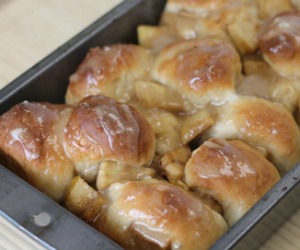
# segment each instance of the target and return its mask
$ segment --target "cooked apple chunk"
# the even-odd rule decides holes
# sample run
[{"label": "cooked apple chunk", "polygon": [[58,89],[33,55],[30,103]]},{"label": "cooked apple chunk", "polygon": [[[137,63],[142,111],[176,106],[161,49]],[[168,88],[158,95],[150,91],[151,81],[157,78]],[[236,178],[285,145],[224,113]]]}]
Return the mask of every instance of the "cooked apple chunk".
[{"label": "cooked apple chunk", "polygon": [[67,190],[66,195],[64,201],[64,205],[72,212],[87,222],[91,223],[101,211],[102,208],[106,203],[105,199],[85,181],[79,176],[73,177],[73,179]]},{"label": "cooked apple chunk", "polygon": [[185,104],[187,104],[179,93],[167,87],[154,82],[148,81],[137,81],[135,84],[135,92],[138,99],[145,105],[150,108],[156,108],[154,107],[160,108],[171,111],[184,111],[185,107]]},{"label": "cooked apple chunk", "polygon": [[191,156],[191,149],[188,147],[181,147],[174,150],[167,152],[161,159],[161,169],[163,173],[167,178],[169,182],[176,184],[182,180],[184,176],[184,169],[185,165]]},{"label": "cooked apple chunk", "polygon": [[198,111],[191,115],[187,116],[184,117],[183,120],[181,129],[180,134],[182,143],[185,145],[199,135],[209,127],[214,124],[214,120],[212,116],[207,110],[203,109],[199,109]]},{"label": "cooked apple chunk", "polygon": [[141,46],[145,48],[150,49],[153,53],[157,53],[158,52],[164,47],[172,42],[176,39],[176,37],[169,28],[170,27],[164,26],[158,26],[144,25],[140,25],[137,30],[138,36],[138,41]]},{"label": "cooked apple chunk", "polygon": [[107,161],[100,164],[96,184],[98,191],[103,190],[107,188],[112,184],[117,182],[128,181],[132,181],[141,180],[148,177],[153,177],[155,174],[155,170],[150,168],[142,167],[134,167],[129,165],[121,164],[116,163],[118,162]]}]

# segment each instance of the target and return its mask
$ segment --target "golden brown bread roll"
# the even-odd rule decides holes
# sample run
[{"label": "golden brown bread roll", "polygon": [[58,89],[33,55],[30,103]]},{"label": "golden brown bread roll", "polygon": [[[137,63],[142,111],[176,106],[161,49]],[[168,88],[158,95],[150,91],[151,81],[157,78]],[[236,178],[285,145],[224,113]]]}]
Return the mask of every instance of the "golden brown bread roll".
[{"label": "golden brown bread roll", "polygon": [[74,171],[73,164],[64,150],[63,144],[64,130],[72,109],[69,105],[53,105],[46,103],[34,103],[24,102],[15,106],[1,116],[0,117],[0,148],[1,156],[6,162],[4,165],[12,169],[34,186],[45,193],[52,198],[56,200],[61,200],[68,185],[73,177]]},{"label": "golden brown bread roll", "polygon": [[300,77],[299,65],[300,65],[300,11],[292,11],[279,14],[272,19],[266,26],[261,35],[259,39],[259,47],[262,53],[264,58],[270,65],[274,70],[283,75],[289,77]]},{"label": "golden brown bread roll", "polygon": [[241,71],[241,66],[238,54],[231,46],[224,42],[212,39],[190,39],[192,40],[178,41],[173,43],[163,49],[157,56],[153,66],[152,76],[156,81],[175,89],[186,98],[198,106],[205,105],[209,103],[221,103],[231,98],[236,93],[234,88]]},{"label": "golden brown bread roll", "polygon": [[77,170],[83,175],[89,175],[89,171],[95,172],[92,176],[97,172],[98,165],[104,161],[115,161],[133,166],[141,166],[150,164],[154,155],[155,145],[154,133],[151,126],[145,118],[133,108],[126,104],[120,103],[111,98],[99,96],[91,96],[84,99],[75,107],[70,117],[66,126],[65,138],[65,149],[72,160]]},{"label": "golden brown bread roll", "polygon": [[102,48],[97,47],[91,49],[76,71],[70,77],[69,83],[66,94],[66,103],[71,104],[75,104],[85,97],[92,95],[102,94],[123,102],[129,101],[132,95],[134,81],[144,78],[148,73],[152,64],[152,55],[145,49],[137,45],[125,44],[114,44],[116,45],[106,46]]},{"label": "golden brown bread roll", "polygon": [[268,156],[271,161],[279,170],[281,174],[286,172],[300,160],[300,133],[299,128],[292,115],[282,105],[258,98],[244,96],[231,101],[220,107],[217,112],[216,122],[208,131],[207,137],[231,139],[239,139],[244,141],[253,146],[265,148],[269,154]]},{"label": "golden brown bread roll", "polygon": [[208,249],[227,229],[227,224],[221,215],[215,212],[190,193],[177,186],[153,179],[118,183],[111,185],[106,194],[108,202],[103,208],[100,215],[94,221],[93,226],[100,230],[127,249],[185,249],[189,250],[196,249]]},{"label": "golden brown bread roll", "polygon": [[0,149],[4,158],[14,164],[15,171],[23,175],[28,181],[54,199],[59,200],[63,197],[66,188],[72,178],[75,171],[87,181],[95,181],[99,164],[104,161],[114,161],[132,166],[141,166],[150,164],[154,155],[155,143],[154,134],[150,124],[133,108],[125,104],[119,103],[109,97],[101,96],[91,96],[82,100],[78,105],[74,106],[43,103],[34,103],[24,102],[17,105],[0,117],[0,127],[2,132],[0,136]]},{"label": "golden brown bread roll", "polygon": [[223,139],[211,139],[206,141],[198,148],[193,152],[192,156],[185,166],[185,179],[186,183],[190,188],[194,189],[203,194],[206,194],[216,199],[222,205],[224,213],[224,217],[231,226],[238,220],[276,183],[281,178],[277,169],[258,152],[243,142],[238,140],[232,141],[227,141]]},{"label": "golden brown bread roll", "polygon": [[259,20],[258,13],[255,1],[243,0],[245,1],[223,0],[214,0],[210,1],[196,0],[191,0],[187,1],[183,0],[169,0],[163,13],[160,25],[166,27],[179,37],[185,39],[204,38],[209,37],[219,39],[233,44],[240,53],[244,54],[253,52],[257,47],[257,33],[259,30]]}]

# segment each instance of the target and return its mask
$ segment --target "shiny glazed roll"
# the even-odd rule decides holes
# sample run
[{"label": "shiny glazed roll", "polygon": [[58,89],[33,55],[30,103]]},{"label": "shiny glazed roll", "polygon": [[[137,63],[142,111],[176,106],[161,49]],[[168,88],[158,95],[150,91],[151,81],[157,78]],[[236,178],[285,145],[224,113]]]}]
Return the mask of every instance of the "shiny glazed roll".
[{"label": "shiny glazed roll", "polygon": [[1,154],[0,159],[5,161],[4,165],[13,170],[23,178],[37,188],[55,200],[61,200],[68,185],[72,179],[74,174],[74,169],[73,164],[64,150],[63,144],[64,130],[70,115],[72,111],[72,107],[67,105],[54,105],[47,103],[31,103],[26,101],[13,107],[0,117],[0,150]]},{"label": "shiny glazed roll", "polygon": [[188,99],[198,106],[205,105],[209,103],[221,103],[231,98],[235,92],[234,88],[241,71],[241,66],[238,54],[231,46],[224,42],[212,39],[192,39],[194,40],[179,41],[175,42],[164,48],[155,60],[152,72],[152,76],[155,80],[176,90]]},{"label": "shiny glazed roll", "polygon": [[102,48],[97,47],[90,50],[74,74],[70,75],[69,83],[66,94],[66,103],[71,104],[75,104],[85,97],[92,95],[102,94],[123,102],[129,101],[132,95],[134,82],[143,78],[148,75],[153,60],[151,54],[145,49],[137,45],[125,44],[114,44],[116,45],[106,46]]},{"label": "shiny glazed roll", "polygon": [[299,68],[300,64],[300,11],[291,11],[279,14],[270,21],[262,32],[259,41],[259,46],[265,60],[269,63],[272,68],[278,72],[278,73],[288,77],[300,77],[300,72]]},{"label": "shiny glazed roll", "polygon": [[94,226],[127,249],[181,249],[194,250],[208,249],[212,244],[225,233],[228,227],[223,217],[204,204],[197,198],[190,193],[184,190],[178,186],[169,184],[158,180],[150,179],[151,180],[124,182],[111,185],[106,194],[108,202],[93,223]]},{"label": "shiny glazed roll", "polygon": [[212,0],[208,1],[198,0],[168,0],[161,19],[161,26],[166,27],[179,37],[184,39],[205,38],[209,37],[218,39],[230,43],[242,54],[253,53],[257,47],[257,34],[259,30],[259,19],[257,7],[255,1],[247,0],[240,1],[228,0]]},{"label": "shiny glazed roll", "polygon": [[217,112],[216,122],[209,130],[207,136],[209,137],[231,139],[239,139],[244,141],[253,146],[265,149],[271,162],[276,166],[281,174],[285,173],[297,163],[300,159],[300,132],[297,124],[291,113],[280,104],[271,102],[263,99],[252,97],[240,97],[220,107]]},{"label": "shiny glazed roll", "polygon": [[211,139],[206,141],[197,149],[193,153],[185,168],[185,181],[188,186],[200,193],[208,195],[212,197],[223,206],[224,216],[230,227],[245,214],[275,183],[279,181],[280,176],[275,166],[273,165],[257,151],[241,141],[236,140],[232,141],[227,141],[223,139]]},{"label": "shiny glazed roll", "polygon": [[6,166],[11,168],[34,186],[42,191],[55,200],[61,200],[68,185],[76,172],[87,181],[95,181],[99,164],[104,161],[113,161],[134,166],[141,166],[149,164],[153,158],[155,143],[153,130],[146,119],[131,107],[125,104],[121,104],[106,96],[92,96],[84,99],[76,106],[42,103],[34,103],[24,102],[15,106],[0,117],[0,148],[1,156]]},{"label": "shiny glazed roll", "polygon": [[155,145],[155,140],[152,128],[148,121],[132,107],[126,104],[120,103],[111,98],[99,96],[91,96],[84,99],[74,108],[65,128],[65,149],[72,160],[77,171],[88,180],[93,180],[97,172],[99,164],[104,161],[112,161],[133,166],[141,166],[150,164],[154,155]]}]

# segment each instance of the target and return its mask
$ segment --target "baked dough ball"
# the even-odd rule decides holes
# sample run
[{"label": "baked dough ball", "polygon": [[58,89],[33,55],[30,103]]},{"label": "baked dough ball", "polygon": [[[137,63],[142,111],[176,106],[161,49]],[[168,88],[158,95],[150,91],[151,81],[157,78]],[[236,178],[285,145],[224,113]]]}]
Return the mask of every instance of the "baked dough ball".
[{"label": "baked dough ball", "polygon": [[34,186],[56,200],[61,200],[68,185],[72,179],[75,172],[89,182],[96,181],[99,165],[106,160],[128,165],[132,167],[149,165],[154,155],[155,145],[154,133],[151,126],[147,120],[133,108],[126,104],[119,103],[111,98],[103,96],[91,96],[83,99],[77,106],[42,103],[34,103],[24,102],[17,105],[0,117],[0,146],[1,158],[6,166],[10,167]]},{"label": "baked dough ball", "polygon": [[231,98],[235,93],[235,86],[241,72],[241,66],[238,54],[231,46],[224,42],[212,39],[190,39],[192,40],[178,41],[173,43],[163,49],[157,57],[153,65],[152,76],[154,80],[175,89],[187,99],[194,103],[197,106],[202,106],[211,103],[221,103]]},{"label": "baked dough ball", "polygon": [[165,26],[180,38],[187,39],[202,38],[209,37],[219,39],[233,44],[241,54],[253,52],[257,47],[257,38],[256,34],[259,30],[259,21],[257,8],[255,2],[246,0],[242,1],[226,0],[212,0],[208,1],[198,0],[191,0],[187,1],[183,0],[168,0],[161,19],[161,26]]},{"label": "baked dough ball", "polygon": [[215,123],[208,131],[207,137],[210,137],[230,139],[239,139],[244,141],[253,146],[260,147],[266,149],[270,160],[279,170],[281,174],[284,174],[300,160],[300,133],[299,128],[292,115],[282,105],[258,98],[244,96],[246,97],[240,97],[227,103],[218,109]]},{"label": "baked dough ball", "polygon": [[274,70],[283,75],[289,77],[300,77],[300,71],[299,69],[300,63],[300,13],[298,10],[293,12],[288,12],[282,13],[274,17],[268,24],[262,32],[262,34],[259,39],[259,46],[264,58],[270,65]]},{"label": "baked dough ball", "polygon": [[201,193],[206,194],[214,198],[223,206],[224,216],[230,226],[231,226],[238,220],[281,178],[275,166],[273,165],[257,151],[241,141],[236,140],[232,141],[227,141],[223,139],[211,139],[206,141],[198,148],[193,152],[192,156],[185,166],[185,180],[187,185],[191,188],[196,190]]},{"label": "baked dough ball", "polygon": [[65,134],[65,149],[72,160],[76,169],[84,179],[91,181],[95,178],[97,173],[99,164],[104,161],[112,161],[133,166],[141,166],[150,164],[154,155],[155,145],[155,140],[152,128],[148,121],[139,113],[129,105],[120,103],[109,97],[97,95],[85,98],[75,107],[66,125]]},{"label": "baked dough ball", "polygon": [[106,46],[102,48],[97,47],[90,50],[83,61],[79,66],[75,73],[71,75],[66,94],[66,103],[71,104],[75,104],[85,97],[92,95],[102,94],[123,102],[127,102],[131,99],[133,90],[133,83],[137,80],[143,79],[149,72],[152,62],[152,56],[149,51],[137,45],[125,44],[114,44],[116,45]]},{"label": "baked dough ball", "polygon": [[158,180],[150,179],[151,180],[125,182],[112,184],[106,193],[108,202],[103,209],[100,216],[97,217],[93,225],[94,226],[127,249],[185,249],[190,250],[195,249],[199,250],[203,249],[207,249],[219,238],[225,233],[228,227],[223,217],[204,204],[197,198],[188,192],[178,186],[169,184]]},{"label": "baked dough ball", "polygon": [[53,105],[46,103],[35,103],[23,102],[13,107],[0,117],[0,151],[3,164],[14,171],[27,181],[53,199],[60,201],[63,197],[67,187],[73,177],[74,169],[73,164],[64,150],[63,146],[64,130],[69,116],[72,110],[71,106],[63,105]]}]

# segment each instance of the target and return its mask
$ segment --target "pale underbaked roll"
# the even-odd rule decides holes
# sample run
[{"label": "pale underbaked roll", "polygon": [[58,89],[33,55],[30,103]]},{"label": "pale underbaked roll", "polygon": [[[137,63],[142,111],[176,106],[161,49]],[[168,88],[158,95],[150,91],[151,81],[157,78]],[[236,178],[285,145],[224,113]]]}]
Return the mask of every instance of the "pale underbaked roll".
[{"label": "pale underbaked roll", "polygon": [[223,206],[224,216],[230,227],[238,220],[281,178],[275,166],[271,164],[268,160],[257,151],[241,141],[236,140],[232,141],[227,141],[223,139],[211,139],[206,141],[198,148],[193,152],[192,156],[185,166],[185,181],[188,186],[196,191],[210,196],[217,200]]},{"label": "pale underbaked roll", "polygon": [[68,185],[72,179],[74,174],[74,169],[73,164],[64,150],[63,144],[64,130],[73,107],[66,105],[53,105],[46,103],[35,103],[23,102],[13,107],[0,117],[0,146],[1,158],[6,160],[4,165],[13,170],[27,181],[50,197],[56,200],[61,200]]},{"label": "pale underbaked roll", "polygon": [[70,76],[69,83],[66,94],[66,103],[71,104],[75,104],[85,97],[92,95],[102,94],[123,102],[128,102],[132,96],[133,88],[133,83],[137,80],[144,79],[149,73],[153,58],[149,51],[137,45],[125,44],[114,44],[116,45],[106,46],[102,48],[97,47],[90,50],[76,71]]},{"label": "pale underbaked roll", "polygon": [[104,161],[112,161],[134,167],[147,165],[151,163],[154,154],[155,144],[154,134],[151,126],[146,119],[133,108],[125,104],[119,103],[109,97],[101,96],[91,96],[84,99],[76,106],[44,103],[34,103],[24,102],[15,106],[0,117],[0,147],[1,157],[6,161],[5,165],[11,168],[27,180],[34,186],[56,200],[62,200],[66,189],[75,173],[81,176],[88,181],[95,181],[99,165]]},{"label": "pale underbaked roll", "polygon": [[127,249],[185,249],[189,250],[196,249],[208,249],[219,238],[225,233],[228,227],[223,217],[204,204],[197,198],[190,193],[177,186],[153,179],[120,183],[112,184],[106,193],[108,202],[103,208],[100,215],[94,221],[93,226],[94,226]]},{"label": "pale underbaked roll", "polygon": [[278,72],[278,73],[288,77],[300,77],[299,65],[300,65],[300,11],[294,11],[292,12],[287,12],[279,14],[272,19],[266,26],[261,35],[259,39],[259,47],[262,53],[265,60],[269,63],[272,68]]},{"label": "pale underbaked roll", "polygon": [[221,103],[231,98],[235,93],[235,86],[241,72],[241,66],[238,54],[231,46],[224,42],[213,39],[190,39],[192,40],[178,41],[173,43],[164,48],[157,56],[152,69],[152,76],[154,80],[170,87],[176,90],[183,95],[183,97],[189,100],[197,106],[202,106],[211,103]]},{"label": "pale underbaked roll", "polygon": [[218,108],[215,124],[208,130],[207,136],[210,138],[240,139],[246,142],[250,145],[266,149],[270,160],[279,170],[280,174],[284,174],[300,160],[300,133],[299,128],[291,113],[280,104],[271,102],[263,99],[243,96],[231,101]]},{"label": "pale underbaked roll", "polygon": [[97,96],[91,96],[84,99],[75,107],[65,127],[65,149],[72,160],[76,170],[88,179],[94,180],[99,164],[104,161],[114,161],[123,164],[127,164],[131,166],[142,166],[151,164],[155,149],[155,140],[152,128],[148,121],[132,107],[126,104],[120,103],[111,98],[99,95]]}]

